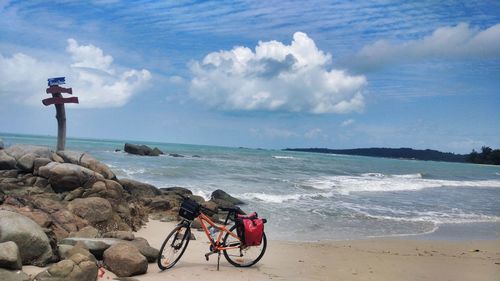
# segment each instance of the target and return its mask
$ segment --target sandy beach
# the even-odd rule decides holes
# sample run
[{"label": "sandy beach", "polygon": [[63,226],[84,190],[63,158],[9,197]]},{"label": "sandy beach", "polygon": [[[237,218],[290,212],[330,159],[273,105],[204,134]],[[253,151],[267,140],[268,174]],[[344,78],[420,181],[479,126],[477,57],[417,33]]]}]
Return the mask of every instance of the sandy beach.
[{"label": "sandy beach", "polygon": [[[357,240],[353,241],[313,242],[304,243],[269,240],[265,256],[256,266],[244,269],[233,267],[221,256],[220,272],[216,270],[216,255],[212,256],[209,262],[205,261],[204,255],[208,250],[208,242],[203,232],[194,231],[197,240],[191,242],[183,257],[172,269],[160,271],[155,263],[150,263],[147,274],[133,277],[141,281],[166,280],[341,280],[378,280],[383,281],[396,280],[444,280],[463,281],[500,280],[500,240],[482,241],[444,241],[410,240],[403,238]],[[163,240],[176,224],[149,220],[151,221],[135,235],[146,238],[152,246],[159,248]],[[113,280],[116,276],[107,270],[99,280]],[[29,273],[40,272],[40,268],[24,266],[24,270]]]}]

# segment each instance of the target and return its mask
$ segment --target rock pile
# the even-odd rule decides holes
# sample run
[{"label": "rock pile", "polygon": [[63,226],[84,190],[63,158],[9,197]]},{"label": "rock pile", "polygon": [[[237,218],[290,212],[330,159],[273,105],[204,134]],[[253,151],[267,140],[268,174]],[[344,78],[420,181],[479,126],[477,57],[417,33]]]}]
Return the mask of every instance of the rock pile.
[{"label": "rock pile", "polygon": [[181,187],[159,188],[130,179],[118,179],[109,167],[85,153],[74,151],[62,151],[54,152],[45,147],[21,145],[15,145],[4,149],[0,147],[0,280],[29,280],[26,274],[19,270],[26,264],[41,266],[53,263],[47,270],[37,275],[34,280],[97,280],[97,260],[103,260],[103,265],[121,277],[145,273],[149,262],[154,262],[158,255],[158,250],[151,247],[145,239],[136,236],[131,232],[137,230],[147,221],[148,217],[170,221],[179,220],[178,213],[181,201],[179,194],[188,195],[207,208],[213,210],[213,218],[218,219],[217,206],[230,206],[244,203],[220,190],[215,191],[210,201],[205,201],[202,197],[193,195],[190,190]]}]

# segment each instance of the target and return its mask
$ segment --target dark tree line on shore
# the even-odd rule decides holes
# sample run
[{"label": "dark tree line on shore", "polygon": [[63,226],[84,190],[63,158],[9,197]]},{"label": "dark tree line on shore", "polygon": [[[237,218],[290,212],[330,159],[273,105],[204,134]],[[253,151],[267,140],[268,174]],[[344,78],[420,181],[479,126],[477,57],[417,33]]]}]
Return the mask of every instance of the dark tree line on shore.
[{"label": "dark tree line on shore", "polygon": [[485,164],[500,165],[500,149],[493,149],[489,147],[485,146],[483,146],[480,153],[474,150],[467,156],[466,161],[472,163],[481,164]]}]

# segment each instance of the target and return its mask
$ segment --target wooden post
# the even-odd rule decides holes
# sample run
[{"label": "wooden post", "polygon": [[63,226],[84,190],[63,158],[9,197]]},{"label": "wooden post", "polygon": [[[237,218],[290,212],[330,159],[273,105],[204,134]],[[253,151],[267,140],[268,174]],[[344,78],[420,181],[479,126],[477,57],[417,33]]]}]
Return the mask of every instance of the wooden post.
[{"label": "wooden post", "polygon": [[[56,117],[58,124],[58,128],[57,147],[57,151],[60,151],[65,150],[66,132],[66,121],[65,108],[64,103],[60,104],[55,104],[56,112]],[[61,97],[63,96],[59,93],[55,93],[57,94],[53,94],[53,97]]]},{"label": "wooden post", "polygon": [[65,88],[58,86],[61,84],[65,84],[65,77],[57,77],[55,78],[48,78],[48,84],[49,88],[45,89],[47,94],[52,94],[51,98],[42,99],[42,103],[46,106],[54,104],[56,109],[56,117],[58,124],[57,151],[65,150],[66,132],[66,124],[65,103],[79,103],[78,97],[73,97],[65,98],[61,95],[64,93],[72,94],[72,88]]}]

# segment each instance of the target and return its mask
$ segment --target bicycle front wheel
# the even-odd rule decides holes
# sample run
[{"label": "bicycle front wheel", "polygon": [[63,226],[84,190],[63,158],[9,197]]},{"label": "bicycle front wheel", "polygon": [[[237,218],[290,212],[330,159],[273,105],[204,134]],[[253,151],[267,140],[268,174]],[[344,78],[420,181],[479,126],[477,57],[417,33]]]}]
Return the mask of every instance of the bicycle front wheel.
[{"label": "bicycle front wheel", "polygon": [[[223,242],[224,247],[236,247],[233,249],[222,250],[227,261],[234,266],[239,267],[249,267],[257,263],[263,256],[266,250],[267,245],[267,241],[265,233],[263,233],[262,242],[259,246],[247,246],[243,245],[239,240],[232,236],[228,233],[226,233]],[[230,228],[230,232],[236,235],[236,227],[235,225]]]},{"label": "bicycle front wheel", "polygon": [[161,270],[165,270],[170,268],[174,266],[182,256],[188,245],[190,240],[191,232],[189,227],[185,225],[179,225],[169,234],[161,246],[159,255],[157,261],[158,265]]}]

